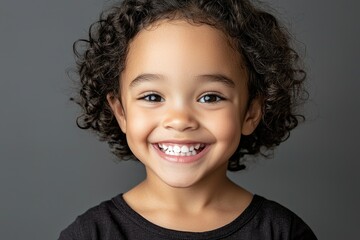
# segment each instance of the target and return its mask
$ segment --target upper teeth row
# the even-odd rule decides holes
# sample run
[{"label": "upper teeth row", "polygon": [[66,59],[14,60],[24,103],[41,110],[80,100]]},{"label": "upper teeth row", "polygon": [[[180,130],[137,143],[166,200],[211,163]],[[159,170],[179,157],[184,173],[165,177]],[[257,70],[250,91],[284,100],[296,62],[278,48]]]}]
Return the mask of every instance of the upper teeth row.
[{"label": "upper teeth row", "polygon": [[161,149],[165,151],[165,150],[168,151],[176,153],[184,152],[182,153],[192,152],[194,149],[197,150],[204,145],[202,144],[198,144],[189,146],[185,145],[176,145],[168,146],[165,144],[158,144]]}]

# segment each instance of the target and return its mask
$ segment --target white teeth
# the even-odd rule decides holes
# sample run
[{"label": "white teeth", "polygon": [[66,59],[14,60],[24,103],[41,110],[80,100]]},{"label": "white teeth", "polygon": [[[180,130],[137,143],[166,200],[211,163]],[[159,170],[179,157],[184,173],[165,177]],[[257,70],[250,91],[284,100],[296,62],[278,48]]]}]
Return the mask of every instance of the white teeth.
[{"label": "white teeth", "polygon": [[176,153],[180,153],[181,149],[180,147],[176,145],[176,146],[173,147],[173,151]]},{"label": "white teeth", "polygon": [[160,143],[158,143],[158,147],[164,151],[166,151],[169,147],[164,144]]},{"label": "white teeth", "polygon": [[167,150],[164,152],[168,155],[174,155],[176,154],[172,151]]},{"label": "white teeth", "polygon": [[165,154],[175,156],[189,156],[196,155],[197,153],[197,151],[195,151],[205,146],[204,144],[198,144],[189,146],[187,145],[176,145],[168,146],[164,144],[160,143],[158,145],[159,147]]},{"label": "white teeth", "polygon": [[184,146],[181,147],[181,152],[185,152],[183,153],[189,152],[189,147],[188,147],[184,145]]}]

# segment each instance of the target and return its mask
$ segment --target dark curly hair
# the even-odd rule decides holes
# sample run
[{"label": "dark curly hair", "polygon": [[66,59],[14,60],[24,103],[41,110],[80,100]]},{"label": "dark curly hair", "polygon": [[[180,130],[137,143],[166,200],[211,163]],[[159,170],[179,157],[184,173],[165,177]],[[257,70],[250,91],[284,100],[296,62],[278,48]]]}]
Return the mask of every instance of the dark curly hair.
[{"label": "dark curly hair", "polygon": [[304,71],[299,65],[299,57],[290,44],[290,35],[273,15],[255,6],[247,0],[125,0],[101,14],[100,20],[90,26],[88,39],[80,39],[74,43],[74,50],[77,60],[77,70],[81,83],[80,95],[75,100],[82,108],[84,112],[77,120],[77,125],[83,129],[92,129],[97,133],[102,141],[107,141],[113,153],[121,159],[135,158],[127,144],[126,136],[120,129],[107,101],[106,97],[109,93],[117,95],[119,88],[120,74],[124,69],[129,43],[139,31],[162,19],[183,19],[193,24],[206,24],[214,27],[224,32],[232,41],[236,49],[242,56],[249,74],[248,86],[250,95],[249,102],[256,97],[262,98],[262,119],[254,132],[248,136],[242,136],[241,142],[233,156],[229,159],[228,170],[237,171],[245,168],[243,161],[244,155],[254,155],[259,153],[265,156],[267,152],[288,138],[291,130],[297,126],[304,117],[296,112],[297,107],[304,99],[306,92],[303,88],[303,83],[306,75]]}]

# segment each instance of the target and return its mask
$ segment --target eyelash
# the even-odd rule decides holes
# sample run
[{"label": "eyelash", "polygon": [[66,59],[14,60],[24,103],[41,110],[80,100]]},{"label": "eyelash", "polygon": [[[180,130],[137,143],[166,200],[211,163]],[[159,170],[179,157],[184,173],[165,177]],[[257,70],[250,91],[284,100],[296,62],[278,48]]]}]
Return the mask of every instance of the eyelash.
[{"label": "eyelash", "polygon": [[159,94],[153,93],[150,93],[146,94],[140,98],[138,99],[143,100],[149,102],[163,102],[164,100]]},{"label": "eyelash", "polygon": [[[207,103],[214,104],[219,102],[225,100],[225,98],[215,93],[208,93],[204,95],[199,98],[198,102],[203,103]],[[214,98],[215,96],[215,99],[210,99],[213,98]],[[206,100],[203,98],[207,98]]]},{"label": "eyelash", "polygon": [[[212,104],[217,103],[221,101],[225,100],[225,98],[215,93],[207,93],[199,98],[198,102],[203,103],[208,103]],[[139,100],[143,100],[149,102],[162,102],[166,100],[159,95],[160,94],[153,93],[149,93],[139,98]]]}]

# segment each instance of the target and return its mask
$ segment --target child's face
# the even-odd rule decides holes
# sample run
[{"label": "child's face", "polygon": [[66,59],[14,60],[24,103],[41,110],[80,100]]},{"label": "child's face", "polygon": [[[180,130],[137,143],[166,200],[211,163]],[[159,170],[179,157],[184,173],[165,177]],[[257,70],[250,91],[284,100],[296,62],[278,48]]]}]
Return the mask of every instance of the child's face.
[{"label": "child's face", "polygon": [[174,187],[188,187],[207,179],[222,177],[226,177],[227,162],[238,146],[242,134],[250,134],[255,128],[260,118],[260,106],[256,101],[247,108],[248,95],[247,86],[247,72],[238,53],[231,48],[228,41],[222,32],[206,25],[195,26],[183,21],[162,21],[157,27],[141,31],[133,40],[130,45],[125,69],[121,74],[121,104],[118,99],[108,96],[109,102],[121,127],[122,131],[126,133],[128,144],[134,154],[146,167],[148,179],[157,180]]}]

